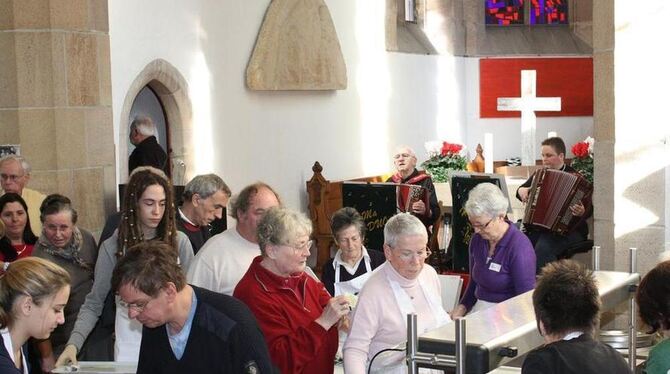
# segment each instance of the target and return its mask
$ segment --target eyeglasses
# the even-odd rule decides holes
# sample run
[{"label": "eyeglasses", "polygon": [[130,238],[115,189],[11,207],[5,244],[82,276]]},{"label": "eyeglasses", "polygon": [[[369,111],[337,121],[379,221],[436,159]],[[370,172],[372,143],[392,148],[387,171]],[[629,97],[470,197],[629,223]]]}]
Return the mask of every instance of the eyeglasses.
[{"label": "eyeglasses", "polygon": [[126,308],[130,310],[133,310],[138,313],[142,313],[146,307],[150,302],[150,301],[154,299],[149,299],[149,300],[133,303],[127,303],[121,300],[119,300],[119,304],[124,308]]},{"label": "eyeglasses", "polygon": [[409,158],[413,156],[412,154],[406,153],[402,153],[400,154],[396,154],[392,157],[397,160],[397,159],[404,158]]},{"label": "eyeglasses", "polygon": [[431,255],[432,254],[431,250],[427,247],[419,251],[405,250],[399,250],[401,251],[398,257],[404,261],[410,261],[414,259],[416,257],[420,259],[424,259]]},{"label": "eyeglasses", "polygon": [[302,253],[306,250],[307,250],[311,249],[313,242],[313,240],[308,240],[308,241],[298,247],[291,245],[286,244],[285,246],[286,246],[292,249],[296,255]]},{"label": "eyeglasses", "polygon": [[25,174],[19,175],[10,175],[6,174],[2,173],[4,174],[0,174],[0,178],[3,180],[7,181],[8,180],[13,182],[23,177],[24,177]]},{"label": "eyeglasses", "polygon": [[471,222],[470,223],[471,227],[476,230],[481,230],[479,231],[486,229],[490,224],[496,217],[492,217],[486,224],[482,225],[475,224]]}]

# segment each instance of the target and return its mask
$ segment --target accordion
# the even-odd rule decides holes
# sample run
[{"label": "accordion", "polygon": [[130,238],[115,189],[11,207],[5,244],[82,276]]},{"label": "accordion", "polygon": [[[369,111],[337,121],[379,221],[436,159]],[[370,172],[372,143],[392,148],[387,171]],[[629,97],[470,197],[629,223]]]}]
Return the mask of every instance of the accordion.
[{"label": "accordion", "polygon": [[540,169],[535,173],[528,198],[523,221],[524,224],[529,224],[545,228],[560,234],[565,234],[572,230],[584,217],[573,216],[569,207],[582,201],[587,211],[590,205],[593,186],[578,173],[569,173],[552,169]]},{"label": "accordion", "polygon": [[404,184],[399,184],[397,187],[397,193],[396,191],[398,211],[403,212],[411,212],[411,208],[414,202],[423,201],[426,207],[426,210],[430,209],[429,200],[429,191],[425,188],[420,185]]}]

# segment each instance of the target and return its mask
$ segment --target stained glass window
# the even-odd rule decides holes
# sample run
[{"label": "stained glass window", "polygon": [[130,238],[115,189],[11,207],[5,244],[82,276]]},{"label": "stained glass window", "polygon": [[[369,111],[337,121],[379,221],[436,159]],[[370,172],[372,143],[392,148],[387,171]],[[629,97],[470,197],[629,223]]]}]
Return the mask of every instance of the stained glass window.
[{"label": "stained glass window", "polygon": [[511,25],[524,25],[524,8],[523,6],[524,0],[485,0],[485,10],[486,14],[485,17],[486,25],[498,25],[502,26]]},{"label": "stained glass window", "polygon": [[568,24],[568,0],[530,0],[529,25],[543,24],[550,25],[564,24]]}]

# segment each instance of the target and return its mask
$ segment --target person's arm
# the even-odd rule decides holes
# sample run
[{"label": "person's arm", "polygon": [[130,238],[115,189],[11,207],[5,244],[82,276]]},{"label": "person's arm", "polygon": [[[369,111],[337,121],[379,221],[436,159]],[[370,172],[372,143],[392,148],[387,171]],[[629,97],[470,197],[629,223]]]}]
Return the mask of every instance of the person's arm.
[{"label": "person's arm", "polygon": [[81,307],[69,339],[67,345],[73,345],[78,353],[80,351],[84,342],[96,324],[102,312],[105,300],[111,288],[111,280],[112,272],[116,263],[115,253],[116,249],[116,236],[112,236],[111,238],[104,242],[99,253],[95,267],[94,274],[94,282],[91,290],[85,299],[84,303]]},{"label": "person's arm", "polygon": [[358,302],[351,321],[350,333],[343,347],[344,365],[346,374],[365,374],[367,371],[367,362],[371,343],[379,328],[379,318],[383,311],[374,303],[372,295],[366,294],[364,290],[360,295]]},{"label": "person's arm", "polygon": [[[471,309],[477,301],[475,294],[477,284],[472,276],[473,272],[472,270],[475,262],[474,259],[474,251],[472,247],[474,238],[470,241],[469,256],[469,272],[470,276],[467,287],[461,298],[459,304],[456,309],[460,309],[461,306],[465,308],[465,313]],[[451,315],[452,319],[459,316],[454,314],[455,315]]]},{"label": "person's arm", "polygon": [[525,202],[528,196],[528,193],[532,184],[534,174],[533,174],[521,185],[519,187],[516,192],[516,198],[520,201]]},{"label": "person's arm", "polygon": [[265,294],[255,294],[255,291],[241,283],[235,289],[234,296],[241,300],[252,310],[265,337],[271,357],[282,373],[289,373],[300,372],[305,365],[316,357],[328,337],[328,330],[338,321],[334,321],[327,329],[315,320],[308,319],[303,316],[288,316],[293,319],[293,324],[300,323],[293,329],[286,319],[286,311],[283,305],[267,298]]},{"label": "person's arm", "polygon": [[212,291],[227,294],[229,294],[220,289],[219,284],[220,283],[218,279],[219,274],[213,270],[211,263],[208,262],[204,252],[203,254],[194,258],[189,267],[187,273],[187,283]]},{"label": "person's arm", "polygon": [[[233,366],[235,372],[242,373],[246,373],[251,372],[249,368],[254,367],[260,373],[274,373],[276,370],[272,362],[264,336],[257,323],[251,318],[241,323],[237,323],[235,329],[232,334],[232,355],[234,362]],[[252,316],[251,311],[248,312]]]},{"label": "person's arm", "polygon": [[513,255],[511,258],[510,268],[514,289],[515,296],[534,289],[536,276],[536,255],[531,243],[524,234],[520,234],[512,249]]},{"label": "person's arm", "polygon": [[183,269],[184,273],[187,273],[190,265],[194,257],[194,254],[192,246],[188,238],[183,232],[177,231],[177,235],[178,247],[179,253],[178,254],[181,268]]},{"label": "person's arm", "polygon": [[425,183],[425,187],[428,191],[429,202],[429,206],[430,212],[425,212],[430,225],[434,224],[438,219],[440,215],[441,211],[434,185],[431,178],[428,178]]}]

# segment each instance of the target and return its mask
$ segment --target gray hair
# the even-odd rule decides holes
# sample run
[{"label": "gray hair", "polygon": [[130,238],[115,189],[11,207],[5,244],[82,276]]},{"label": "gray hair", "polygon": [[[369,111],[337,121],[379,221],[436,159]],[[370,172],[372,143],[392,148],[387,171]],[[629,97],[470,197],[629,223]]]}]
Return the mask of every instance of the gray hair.
[{"label": "gray hair", "polygon": [[391,247],[395,247],[398,241],[401,237],[421,235],[427,238],[427,233],[426,228],[422,222],[416,217],[409,213],[398,213],[387,221],[384,227],[384,243]]},{"label": "gray hair", "polygon": [[507,211],[509,204],[508,198],[504,196],[499,187],[492,183],[485,182],[479,184],[470,191],[469,196],[464,208],[468,216],[487,216],[492,218],[504,215]]},{"label": "gray hair", "polygon": [[311,235],[312,231],[312,223],[303,213],[283,207],[272,207],[266,211],[259,223],[257,229],[257,238],[262,255],[266,255],[266,249],[268,245],[291,245],[297,237],[305,235]]},{"label": "gray hair", "polygon": [[395,148],[393,156],[395,157],[395,155],[399,154],[401,150],[407,150],[410,155],[416,158],[416,154],[412,147],[411,147],[407,145],[400,145]]},{"label": "gray hair", "polygon": [[3,156],[0,160],[0,166],[2,166],[5,162],[12,161],[16,161],[20,163],[23,170],[25,174],[30,175],[31,171],[31,167],[24,157],[18,155],[12,154],[11,154]]},{"label": "gray hair", "polygon": [[132,121],[130,126],[131,132],[134,128],[141,134],[147,136],[155,136],[157,131],[156,132],[156,127],[154,123],[150,117],[142,115],[138,115]]},{"label": "gray hair", "polygon": [[219,176],[215,174],[206,174],[204,175],[198,175],[186,184],[183,194],[184,201],[190,201],[193,195],[198,194],[202,199],[207,199],[218,191],[223,191],[229,198],[231,195],[231,190]]}]

